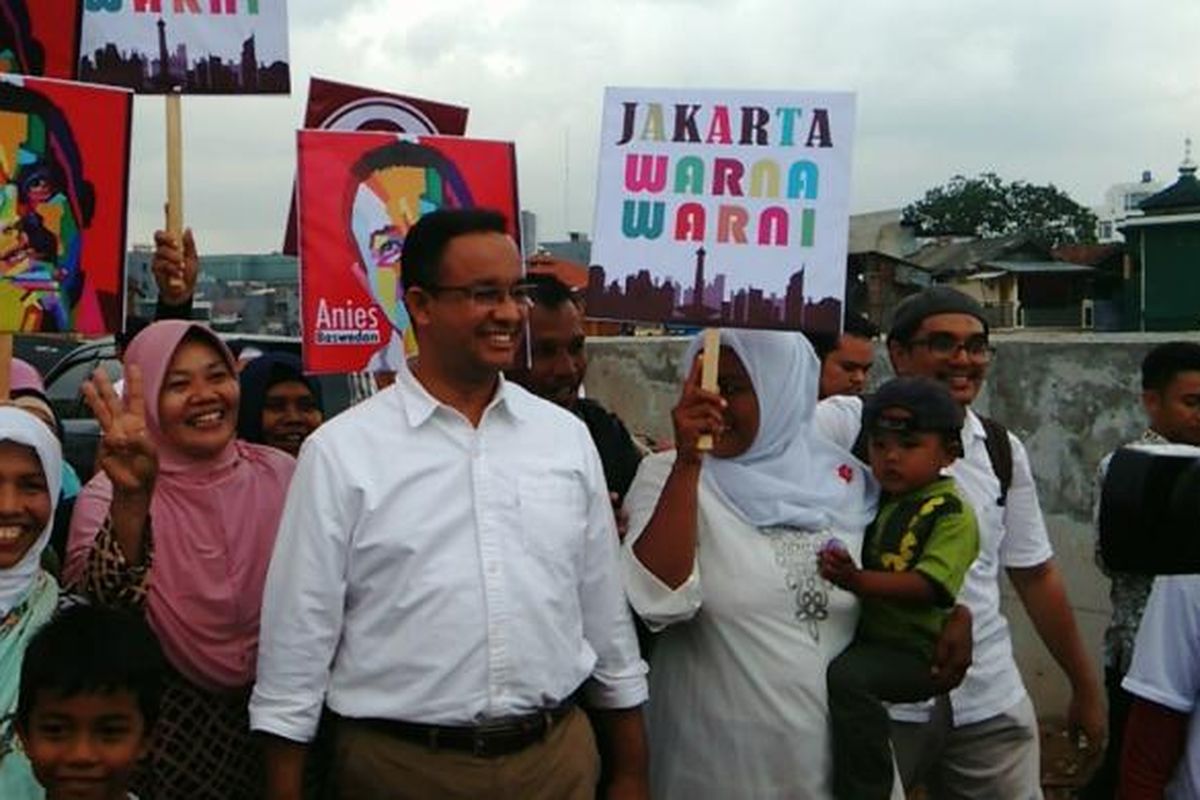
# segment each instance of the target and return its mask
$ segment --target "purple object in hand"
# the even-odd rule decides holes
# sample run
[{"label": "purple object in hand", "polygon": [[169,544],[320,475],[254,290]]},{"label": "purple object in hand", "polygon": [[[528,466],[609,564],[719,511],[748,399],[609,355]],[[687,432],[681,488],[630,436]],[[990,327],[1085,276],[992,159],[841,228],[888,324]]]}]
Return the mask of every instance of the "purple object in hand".
[{"label": "purple object in hand", "polygon": [[845,544],[839,539],[835,537],[831,537],[823,543],[818,552],[821,553],[836,551],[849,555],[849,551]]}]

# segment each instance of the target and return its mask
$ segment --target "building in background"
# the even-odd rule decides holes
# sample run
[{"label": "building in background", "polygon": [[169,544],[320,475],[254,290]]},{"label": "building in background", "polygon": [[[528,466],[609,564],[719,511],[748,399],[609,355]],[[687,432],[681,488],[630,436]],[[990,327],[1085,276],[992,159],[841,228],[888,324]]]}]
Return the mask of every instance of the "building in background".
[{"label": "building in background", "polygon": [[577,231],[568,232],[568,239],[564,241],[542,242],[539,248],[555,258],[587,266],[591,266],[591,242],[586,233]]},{"label": "building in background", "polygon": [[1144,170],[1139,181],[1114,184],[1106,191],[1103,205],[1091,209],[1097,215],[1097,241],[1101,243],[1118,242],[1123,241],[1120,229],[1127,221],[1141,215],[1140,204],[1164,188],[1162,183],[1153,179],[1151,171]]},{"label": "building in background", "polygon": [[[296,258],[279,254],[201,255],[192,317],[208,322],[217,331],[299,336],[299,291],[298,262]],[[153,318],[158,293],[149,268],[154,250],[147,246],[135,246],[127,256],[127,273],[129,278],[130,314]]]},{"label": "building in background", "polygon": [[1191,155],[1191,144],[1188,140],[1177,180],[1170,186],[1141,202],[1142,215],[1126,220],[1122,229],[1127,242],[1128,258],[1126,273],[1126,315],[1135,322],[1130,327],[1136,330],[1159,331],[1200,330],[1200,183],[1197,179],[1197,166]]}]

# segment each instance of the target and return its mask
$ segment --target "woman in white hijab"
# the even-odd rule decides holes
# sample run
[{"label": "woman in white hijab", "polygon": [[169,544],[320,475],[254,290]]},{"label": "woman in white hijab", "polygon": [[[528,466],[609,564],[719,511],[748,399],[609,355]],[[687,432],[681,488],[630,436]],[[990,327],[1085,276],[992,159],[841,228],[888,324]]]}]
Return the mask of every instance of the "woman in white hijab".
[{"label": "woman in white hijab", "polygon": [[[858,553],[865,527],[873,519],[878,492],[869,470],[849,453],[817,436],[812,428],[820,365],[808,342],[797,333],[722,331],[718,396],[699,389],[696,341],[686,359],[692,370],[673,414],[677,450],[646,458],[625,500],[631,527],[623,552],[629,601],[652,629],[662,630],[653,647],[648,717],[652,795],[657,798],[830,798],[832,763],[827,719],[826,664],[851,641],[857,620],[857,600],[819,577],[816,554],[834,535]],[[713,450],[699,453],[696,440],[704,434],[715,435]]]},{"label": "woman in white hijab", "polygon": [[54,579],[40,567],[41,556],[49,542],[53,525],[55,499],[59,497],[62,457],[59,442],[49,426],[24,409],[10,406],[0,407],[0,621],[0,798],[41,798],[44,792],[36,781],[12,725],[17,702],[21,663],[28,640],[53,614],[58,607],[59,588]]}]

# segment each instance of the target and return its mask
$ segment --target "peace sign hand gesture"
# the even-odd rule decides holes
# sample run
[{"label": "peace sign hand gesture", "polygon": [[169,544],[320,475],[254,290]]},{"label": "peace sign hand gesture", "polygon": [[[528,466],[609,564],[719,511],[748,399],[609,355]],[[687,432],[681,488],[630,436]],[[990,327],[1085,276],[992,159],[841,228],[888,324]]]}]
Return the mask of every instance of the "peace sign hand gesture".
[{"label": "peace sign hand gesture", "polygon": [[102,432],[97,457],[97,463],[113,483],[114,495],[123,494],[148,498],[152,493],[158,469],[157,451],[148,434],[145,415],[145,402],[141,372],[137,366],[131,366],[127,373],[123,397],[118,395],[104,370],[97,367],[92,378],[84,383],[82,390],[85,399],[99,423]]}]

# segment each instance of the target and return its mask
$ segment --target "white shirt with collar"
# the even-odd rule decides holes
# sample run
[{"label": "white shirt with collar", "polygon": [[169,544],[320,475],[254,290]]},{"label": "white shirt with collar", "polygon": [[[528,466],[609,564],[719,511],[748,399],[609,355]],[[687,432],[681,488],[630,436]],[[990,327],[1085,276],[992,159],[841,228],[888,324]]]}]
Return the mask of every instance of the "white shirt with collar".
[{"label": "white shirt with collar", "polygon": [[305,442],[289,492],[265,588],[257,680],[250,703],[251,728],[304,742],[313,737],[324,701],[338,715],[454,725],[531,712],[566,700],[585,680],[588,700],[598,708],[629,708],[645,702],[648,688],[620,578],[617,536],[601,464],[586,427],[570,413],[502,379],[477,428],[460,413],[434,399],[404,367],[393,386],[327,422]]},{"label": "white shirt with collar", "polygon": [[[1007,621],[1000,611],[1000,568],[1025,568],[1037,566],[1051,559],[1053,555],[1025,448],[1010,432],[1013,460],[1012,480],[1004,506],[999,504],[1000,486],[985,445],[986,432],[978,416],[968,408],[962,432],[963,455],[947,470],[974,508],[979,526],[980,551],[957,598],[973,615],[973,662],[962,684],[949,694],[956,727],[982,721],[1006,712],[1027,696],[1013,656]],[[815,428],[840,446],[852,448],[861,428],[862,402],[859,397],[835,396],[818,403],[815,415]],[[902,721],[923,722],[929,718],[929,703],[891,706],[892,718]]]}]

